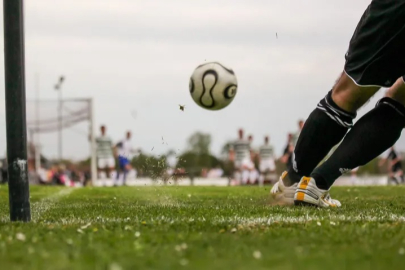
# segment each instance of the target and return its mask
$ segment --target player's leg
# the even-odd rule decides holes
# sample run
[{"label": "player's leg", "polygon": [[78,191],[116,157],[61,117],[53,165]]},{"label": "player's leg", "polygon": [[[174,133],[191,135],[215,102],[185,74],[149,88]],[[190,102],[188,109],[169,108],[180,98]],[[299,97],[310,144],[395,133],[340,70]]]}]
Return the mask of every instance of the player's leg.
[{"label": "player's leg", "polygon": [[132,168],[132,167],[129,160],[126,157],[124,164],[125,162],[123,173],[123,185],[126,185],[127,176],[129,172]]},{"label": "player's leg", "polygon": [[398,185],[403,183],[403,172],[402,167],[400,163],[401,162],[398,162],[392,166],[393,177]]},{"label": "player's leg", "polygon": [[117,169],[116,175],[113,186],[118,186],[119,180],[121,173],[121,169],[120,165]]},{"label": "player's leg", "polygon": [[269,181],[274,182],[274,178],[276,174],[276,164],[274,159],[272,158],[269,162],[269,171],[267,175],[267,176],[269,180]]},{"label": "player's leg", "polygon": [[264,185],[264,182],[266,178],[271,180],[272,176],[275,172],[276,168],[274,159],[270,159],[266,160],[262,160],[259,167],[260,171],[259,185],[262,186]]},{"label": "player's leg", "polygon": [[399,171],[398,170],[395,174],[395,178],[397,183],[398,183],[398,185],[402,184],[402,179],[401,175]]},{"label": "player's leg", "polygon": [[106,182],[110,179],[110,175],[111,171],[110,167],[107,166],[104,171],[106,175],[105,183],[108,183]]},{"label": "player's leg", "polygon": [[[380,100],[375,108],[362,117],[353,127],[336,150],[327,161],[313,171],[310,178],[304,177],[301,181],[295,197],[295,202],[301,202],[320,205],[318,206],[335,206],[326,199],[325,201],[323,196],[328,196],[328,190],[333,185],[334,181],[346,171],[366,164],[381,154],[394,144],[398,140],[405,125],[405,84],[402,77],[388,90],[386,97]],[[314,196],[307,192],[309,189]]]},{"label": "player's leg", "polygon": [[101,177],[100,177],[103,165],[102,162],[103,161],[99,158],[97,158],[97,183]]},{"label": "player's leg", "polygon": [[379,101],[375,108],[361,118],[347,135],[342,143],[325,163],[314,171],[312,175],[316,176],[325,188],[329,188],[333,183],[336,178],[340,176],[341,172],[346,169],[352,169],[360,165],[364,165],[379,155],[394,144],[398,140],[405,125],[405,84],[402,77],[386,92],[386,97]]},{"label": "player's leg", "polygon": [[241,176],[242,178],[241,185],[246,185],[248,183],[249,177],[249,170],[245,168],[243,168],[242,171]]},{"label": "player's leg", "polygon": [[[288,174],[285,174],[271,190],[273,197],[279,196],[286,204],[293,204],[296,191],[291,199],[291,193],[299,187],[298,182],[306,175],[310,175],[315,168],[325,157],[333,147],[341,141],[351,126],[352,122],[356,115],[357,110],[367,102],[379,89],[379,87],[362,87],[356,84],[346,73],[342,73],[338,81],[330,92],[318,103],[317,107],[310,115],[306,121],[297,143],[293,156],[293,166],[288,169]],[[333,204],[340,205],[339,201],[333,200]]]},{"label": "player's leg", "polygon": [[[321,117],[320,111],[314,111],[306,125],[310,126],[299,142],[295,154],[295,170],[290,170],[293,183],[302,175],[309,175],[311,168],[313,169],[331,147],[341,140],[349,127],[357,109],[374,94],[378,87],[363,88],[358,85],[391,87],[400,76],[404,75],[405,67],[405,55],[403,49],[405,45],[405,1],[372,1],[364,13],[351,39],[349,49],[346,55],[345,72],[334,88],[332,94],[319,104],[318,108],[325,113]],[[314,143],[307,138],[313,134],[322,138]],[[396,93],[398,99],[401,99],[401,93]],[[322,135],[318,134],[322,125]],[[329,122],[325,118],[325,114],[329,117]],[[392,87],[391,92],[398,88]]]},{"label": "player's leg", "polygon": [[254,169],[249,170],[249,183],[252,184],[256,184],[256,183],[258,180],[258,170],[257,172],[256,168],[252,168]]},{"label": "player's leg", "polygon": [[107,165],[106,171],[107,177],[107,179],[111,179],[112,181],[112,172],[114,171],[115,165],[115,159],[113,157],[109,157],[111,158],[108,158],[107,162],[106,166]]},{"label": "player's leg", "polygon": [[115,187],[119,185],[119,181],[120,179],[121,173],[124,174],[125,167],[124,158],[120,156],[118,156],[118,162],[116,178],[114,184]]},{"label": "player's leg", "polygon": [[258,186],[263,186],[264,181],[266,174],[267,168],[266,164],[264,160],[261,160],[259,166],[259,172],[260,172],[258,184],[260,185]]},{"label": "player's leg", "polygon": [[232,180],[228,179],[228,184],[231,186],[236,185],[238,184],[240,180],[239,163],[238,161],[234,160],[233,163],[232,171],[232,175],[233,179]]},{"label": "player's leg", "polygon": [[401,180],[401,184],[404,184],[405,182],[404,176],[404,172],[401,168],[398,173],[399,179]]},{"label": "player's leg", "polygon": [[397,177],[399,181],[400,184],[404,184],[404,172],[401,165],[399,165],[397,171]]},{"label": "player's leg", "polygon": [[266,172],[260,172],[258,180],[258,185],[261,187],[264,185],[265,173]]},{"label": "player's leg", "polygon": [[[318,109],[313,112],[307,122],[301,135],[296,149],[293,169],[289,170],[289,179],[293,184],[303,175],[308,175],[328,151],[341,140],[351,125],[357,109],[377,91],[378,87],[360,87],[364,86],[390,86],[405,72],[405,57],[403,49],[405,45],[405,1],[372,1],[362,17],[350,42],[349,50],[346,55],[345,72],[339,80],[331,93],[318,105]],[[331,200],[327,191],[338,175],[345,171],[363,164],[372,156],[376,155],[390,141],[394,142],[399,135],[397,130],[402,128],[402,104],[389,96],[378,103],[377,107],[358,121],[353,129],[346,135],[345,139],[336,152],[320,167],[313,171],[313,175],[320,174],[320,170],[324,174],[334,174],[322,177],[315,183],[315,179],[304,177],[300,180],[294,200],[315,203],[320,202],[319,197],[315,199],[302,191],[319,189],[325,191],[320,193],[325,202],[323,206],[340,204]],[[390,90],[395,92],[402,87],[399,80]],[[377,137],[384,143],[377,146],[373,143]],[[333,163],[339,168],[337,173],[333,167],[326,167]],[[356,157],[352,159],[348,152],[363,157]],[[366,154],[357,149],[362,149],[367,145]],[[392,128],[397,131],[391,132],[387,131]],[[344,158],[346,163],[339,163]]]},{"label": "player's leg", "polygon": [[107,161],[103,158],[99,158],[98,161],[98,169],[97,173],[99,181],[100,181],[102,186],[104,186],[106,185],[105,181],[102,176],[105,172],[106,167],[107,165],[105,161]]},{"label": "player's leg", "polygon": [[395,173],[394,173],[391,168],[388,173],[388,185],[394,185],[392,184],[398,185],[397,181],[395,177]]},{"label": "player's leg", "polygon": [[249,173],[250,175],[249,167],[250,161],[247,159],[243,159],[240,166],[241,168],[241,185],[246,185],[248,183],[249,179]]},{"label": "player's leg", "polygon": [[352,122],[356,115],[357,110],[362,106],[378,91],[379,87],[362,87],[357,85],[348,77],[346,73],[343,73],[331,91],[322,99],[306,121],[297,143],[294,153],[293,160],[293,167],[288,169],[288,174],[284,181],[285,185],[289,186],[300,181],[302,176],[309,175],[335,145],[339,143],[352,125]]},{"label": "player's leg", "polygon": [[106,180],[105,176],[102,175],[106,175],[106,169],[107,168],[103,167],[99,169],[98,173],[101,184],[101,186],[107,186],[106,181]]},{"label": "player's leg", "polygon": [[253,161],[249,161],[248,168],[249,173],[248,180],[249,184],[255,184],[257,180],[257,171],[255,167],[255,163],[254,165]]},{"label": "player's leg", "polygon": [[242,170],[240,168],[236,168],[238,169],[235,169],[234,174],[235,181],[234,181],[233,185],[241,185],[242,181]]}]

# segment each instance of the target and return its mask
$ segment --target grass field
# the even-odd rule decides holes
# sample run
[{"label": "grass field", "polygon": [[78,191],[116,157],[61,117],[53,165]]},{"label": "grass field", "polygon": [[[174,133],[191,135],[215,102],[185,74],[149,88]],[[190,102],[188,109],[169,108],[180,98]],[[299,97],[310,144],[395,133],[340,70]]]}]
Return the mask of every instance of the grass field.
[{"label": "grass field", "polygon": [[74,189],[51,187],[31,187],[32,222],[28,224],[8,222],[8,191],[6,186],[0,186],[0,269],[104,269],[108,270],[133,269],[314,269],[405,269],[405,187],[340,187],[334,189],[332,195],[342,200],[343,207],[339,209],[322,209],[272,206],[268,196],[269,188],[247,187],[146,187],[94,188]]}]

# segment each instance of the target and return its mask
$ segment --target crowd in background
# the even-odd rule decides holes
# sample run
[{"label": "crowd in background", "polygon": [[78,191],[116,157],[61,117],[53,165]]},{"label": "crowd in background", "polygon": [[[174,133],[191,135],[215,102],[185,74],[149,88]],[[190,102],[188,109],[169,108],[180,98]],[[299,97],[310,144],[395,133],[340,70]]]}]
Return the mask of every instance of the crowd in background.
[{"label": "crowd in background", "polygon": [[301,131],[304,125],[304,121],[300,120],[298,123],[298,127],[296,132],[288,134],[282,157],[277,157],[275,153],[274,148],[271,144],[269,136],[265,136],[263,141],[259,148],[255,148],[253,145],[253,135],[248,135],[246,139],[244,129],[238,129],[238,138],[231,145],[229,153],[229,159],[234,165],[234,172],[232,184],[236,185],[257,184],[262,185],[266,182],[274,182],[277,177],[277,161],[280,161],[286,167],[292,166],[292,158],[294,149]]},{"label": "crowd in background", "polygon": [[[165,178],[186,176],[191,178],[195,177],[210,178],[219,178],[225,175],[224,167],[226,163],[232,163],[232,169],[231,178],[233,184],[261,184],[275,179],[276,171],[276,161],[279,160],[287,165],[291,163],[292,154],[300,132],[305,122],[300,119],[296,132],[288,134],[287,141],[282,157],[276,157],[273,146],[270,143],[270,137],[266,135],[262,145],[258,148],[253,147],[253,136],[249,135],[246,139],[242,129],[239,130],[238,138],[229,144],[229,159],[221,162],[214,166],[195,169],[200,166],[196,166],[187,169],[181,166],[181,162],[171,161],[168,159],[162,160],[164,169],[158,171],[158,177]],[[125,185],[128,174],[131,170],[141,176],[149,172],[151,167],[160,167],[158,159],[157,164],[149,163],[146,168],[140,164],[138,168],[131,165],[131,161],[135,152],[130,141],[131,135],[129,131],[125,139],[114,145],[107,133],[106,126],[100,126],[100,136],[96,137],[97,149],[97,155],[98,177],[101,181],[109,179],[114,181],[114,185]],[[188,159],[197,159],[190,152]]]},{"label": "crowd in background", "polygon": [[[209,153],[210,134],[200,134],[190,136],[190,141],[207,141],[203,150],[197,142],[197,150],[190,150],[181,154],[172,152],[158,157],[145,155],[141,150],[133,148],[131,140],[131,132],[126,132],[124,138],[114,143],[107,134],[105,125],[100,127],[100,134],[96,138],[97,178],[104,186],[107,181],[112,181],[115,186],[126,185],[126,179],[145,178],[169,180],[185,177],[190,178],[216,178],[227,177],[231,185],[265,184],[275,182],[282,171],[293,165],[293,152],[304,124],[304,120],[299,120],[296,131],[288,134],[282,155],[276,156],[270,137],[265,135],[261,142],[256,142],[253,135],[246,135],[243,129],[238,130],[237,138],[226,145],[226,155],[219,159]],[[79,187],[88,185],[91,181],[90,159],[77,163],[66,161],[51,162],[40,154],[40,168],[35,167],[35,148],[29,143],[28,156],[28,163],[29,179],[31,184],[72,186]],[[380,159],[376,166],[380,172],[384,172],[383,166],[388,164],[386,172],[391,180],[397,184],[404,182],[401,155],[392,147],[386,156]],[[0,163],[0,183],[7,183],[7,162],[4,158]],[[355,168],[351,173],[353,181],[355,181],[359,168]]]}]

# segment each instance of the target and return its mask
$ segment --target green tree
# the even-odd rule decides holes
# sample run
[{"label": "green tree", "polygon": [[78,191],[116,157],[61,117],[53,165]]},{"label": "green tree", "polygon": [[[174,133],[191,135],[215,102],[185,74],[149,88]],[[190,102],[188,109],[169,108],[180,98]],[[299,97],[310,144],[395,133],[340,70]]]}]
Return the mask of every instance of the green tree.
[{"label": "green tree", "polygon": [[200,155],[205,154],[209,154],[210,152],[209,147],[210,149],[211,140],[211,136],[210,134],[206,134],[199,132],[197,132],[190,136],[188,140],[188,151]]},{"label": "green tree", "polygon": [[221,165],[219,160],[214,156],[210,154],[211,134],[205,134],[200,132],[196,132],[190,136],[188,140],[187,151],[183,153],[179,156],[176,168],[184,168],[188,174],[192,176],[196,176],[200,175],[203,169],[209,169]]}]

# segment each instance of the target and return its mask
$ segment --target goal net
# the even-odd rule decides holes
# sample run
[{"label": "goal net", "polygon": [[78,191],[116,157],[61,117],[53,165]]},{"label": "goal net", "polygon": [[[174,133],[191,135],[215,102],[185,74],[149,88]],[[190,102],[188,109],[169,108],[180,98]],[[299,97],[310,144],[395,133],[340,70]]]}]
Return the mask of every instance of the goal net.
[{"label": "goal net", "polygon": [[37,171],[42,166],[48,166],[53,161],[69,160],[74,161],[82,161],[90,158],[90,165],[89,169],[93,178],[95,174],[95,149],[93,119],[93,104],[92,99],[64,99],[60,101],[56,100],[27,100],[26,105],[26,111],[28,143],[28,166],[31,171]]},{"label": "goal net", "polygon": [[91,99],[79,99],[67,100],[65,99],[60,102],[53,100],[42,100],[38,101],[28,100],[26,108],[27,116],[27,131],[35,133],[44,133],[57,132],[60,128],[63,129],[71,127],[79,123],[84,122],[90,123],[91,119]]}]

